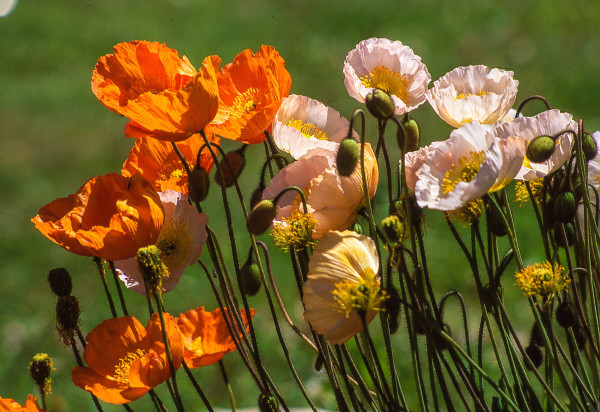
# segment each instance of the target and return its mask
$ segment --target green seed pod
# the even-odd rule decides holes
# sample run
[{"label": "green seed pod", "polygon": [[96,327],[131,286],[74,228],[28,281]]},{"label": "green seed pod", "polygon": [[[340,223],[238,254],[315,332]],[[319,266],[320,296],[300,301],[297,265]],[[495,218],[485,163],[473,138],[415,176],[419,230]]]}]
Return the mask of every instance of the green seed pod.
[{"label": "green seed pod", "polygon": [[576,214],[577,210],[577,206],[575,196],[572,192],[566,191],[559,194],[556,198],[554,205],[554,215],[557,220],[563,223],[567,223],[572,221]]},{"label": "green seed pod", "polygon": [[208,176],[205,170],[201,167],[195,167],[192,171],[189,177],[189,186],[190,198],[195,202],[201,202],[207,197],[209,190],[210,185]]},{"label": "green seed pod", "polygon": [[555,313],[555,317],[558,324],[562,327],[566,329],[575,325],[576,323],[576,317],[572,307],[566,299],[560,303],[556,309]]},{"label": "green seed pod", "polygon": [[395,110],[395,106],[393,101],[389,94],[384,91],[380,89],[374,89],[373,92],[366,96],[365,103],[367,108],[372,115],[377,118],[381,120],[385,120],[391,118],[394,114]]},{"label": "green seed pod", "polygon": [[242,288],[243,292],[248,296],[252,296],[256,295],[259,291],[262,284],[259,265],[254,262],[250,261],[246,261],[240,269]]},{"label": "green seed pod", "polygon": [[[227,153],[225,159],[222,159],[220,163],[220,167],[224,180],[224,186],[228,187],[232,186],[241,174],[245,166],[246,162],[243,148]],[[215,182],[221,186],[223,186],[223,182],[221,179],[221,175],[217,172],[215,176]]]},{"label": "green seed pod", "polygon": [[398,136],[398,143],[401,150],[403,150],[405,143],[406,147],[405,148],[406,152],[410,152],[415,151],[419,148],[420,144],[420,130],[418,125],[416,121],[412,118],[405,118],[402,123],[405,133],[405,141],[406,142],[402,142],[402,137],[400,133]]},{"label": "green seed pod", "polygon": [[362,225],[359,223],[355,222],[351,227],[350,230],[351,230],[359,234],[364,234],[364,231]]},{"label": "green seed pod", "polygon": [[358,143],[352,138],[346,138],[341,142],[337,153],[336,162],[338,171],[341,176],[348,176],[352,174],[356,168],[358,164],[359,158],[359,150]]},{"label": "green seed pod", "polygon": [[573,245],[575,238],[575,233],[573,225],[567,222],[564,226],[567,244],[565,246],[563,237],[560,227],[554,228],[554,240],[557,245],[564,248],[568,247]]},{"label": "green seed pod", "polygon": [[68,271],[64,268],[57,268],[49,271],[48,275],[48,279],[52,292],[58,296],[69,296],[72,291],[72,282],[71,277]]},{"label": "green seed pod", "polygon": [[526,150],[526,155],[529,160],[536,163],[540,163],[545,161],[549,159],[554,151],[555,143],[553,139],[548,136],[539,136],[531,141],[528,146]]},{"label": "green seed pod", "polygon": [[399,244],[404,238],[404,233],[405,229],[400,218],[396,215],[388,216],[381,221],[381,226],[384,237],[389,245],[393,246]]},{"label": "green seed pod", "polygon": [[[535,369],[539,368],[543,362],[544,356],[542,349],[539,345],[531,344],[525,348],[525,352],[531,361]],[[526,368],[531,370],[530,365],[526,363]]]},{"label": "green seed pod", "polygon": [[40,392],[44,395],[48,395],[52,392],[51,387],[51,381],[50,377],[51,373],[55,371],[52,358],[47,354],[43,353],[39,353],[34,356],[32,361],[29,366],[30,375],[39,388]]},{"label": "green seed pod", "polygon": [[592,159],[597,155],[597,151],[598,151],[597,145],[594,139],[591,135],[587,134],[583,134],[582,145],[582,149],[585,156],[585,159],[588,161]]},{"label": "green seed pod", "polygon": [[259,235],[265,232],[272,224],[273,220],[277,214],[277,208],[272,199],[264,199],[255,206],[250,213],[247,220],[247,228],[249,232],[255,235]]}]

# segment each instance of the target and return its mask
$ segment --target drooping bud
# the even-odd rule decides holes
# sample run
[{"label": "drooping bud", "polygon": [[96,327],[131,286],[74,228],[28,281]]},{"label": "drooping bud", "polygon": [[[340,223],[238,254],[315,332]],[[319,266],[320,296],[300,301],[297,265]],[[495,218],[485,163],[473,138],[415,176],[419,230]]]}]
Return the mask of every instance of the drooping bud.
[{"label": "drooping bud", "polygon": [[567,244],[565,245],[563,234],[559,225],[554,231],[554,240],[557,245],[564,248],[572,246],[574,242],[575,238],[575,233],[573,225],[571,223],[563,224]]},{"label": "drooping bud", "polygon": [[52,359],[48,354],[43,353],[39,353],[34,356],[32,361],[29,366],[29,370],[32,378],[39,388],[42,395],[47,395],[51,393],[51,381],[50,376],[55,370]]},{"label": "drooping bud", "polygon": [[593,137],[587,133],[583,135],[582,144],[582,150],[585,156],[585,159],[588,161],[594,158],[597,154],[598,150],[597,145]]},{"label": "drooping bud", "polygon": [[240,269],[241,282],[242,289],[245,295],[249,296],[253,296],[257,294],[260,289],[262,284],[260,272],[260,269],[257,263],[254,262],[249,259],[244,263]]},{"label": "drooping bud", "polygon": [[406,229],[403,224],[400,218],[396,215],[392,215],[385,218],[381,221],[381,226],[384,237],[389,245],[393,246],[397,245],[403,241]]},{"label": "drooping bud", "polygon": [[559,221],[563,223],[567,223],[572,221],[576,214],[577,210],[577,206],[575,196],[572,192],[566,191],[559,194],[556,198],[554,204],[554,217]]},{"label": "drooping bud", "polygon": [[574,326],[576,323],[576,318],[573,309],[566,299],[560,303],[556,309],[555,314],[556,319],[558,324],[565,329]]},{"label": "drooping bud", "polygon": [[372,115],[377,118],[381,120],[385,120],[390,118],[394,115],[395,107],[394,103],[392,99],[389,94],[384,91],[380,89],[374,89],[372,93],[368,94],[365,99],[365,103],[367,108]]},{"label": "drooping bud", "polygon": [[255,206],[250,213],[247,219],[247,228],[250,233],[255,235],[259,235],[265,232],[272,224],[274,219],[277,215],[278,210],[272,199],[264,199]]},{"label": "drooping bud", "polygon": [[146,288],[151,295],[155,293],[160,296],[162,293],[162,280],[169,277],[169,271],[165,264],[164,264],[160,255],[160,251],[156,246],[152,245],[151,246],[140,248],[137,253],[137,262],[143,277]]},{"label": "drooping bud", "polygon": [[52,292],[59,297],[64,296],[69,296],[72,291],[72,284],[71,277],[68,271],[64,268],[56,268],[49,271],[48,275],[48,279]]},{"label": "drooping bud", "polygon": [[[246,162],[244,154],[244,150],[246,146],[241,147],[243,148],[227,153],[224,159],[221,160],[220,167],[224,180],[224,186],[227,187],[231,187],[241,174],[245,166]],[[221,175],[217,171],[215,178],[216,183],[222,186],[223,182],[221,179]]]},{"label": "drooping bud", "polygon": [[402,122],[404,129],[404,137],[401,132],[398,135],[398,144],[401,150],[405,147],[406,153],[410,152],[415,151],[419,148],[420,144],[420,131],[419,127],[417,123],[414,119],[409,117],[405,117]]},{"label": "drooping bud", "polygon": [[358,164],[359,156],[360,151],[359,150],[358,143],[352,138],[346,138],[341,142],[337,153],[336,162],[338,171],[341,176],[348,176],[352,174]]},{"label": "drooping bud", "polygon": [[544,346],[544,341],[542,332],[539,327],[537,323],[533,323],[530,334],[530,339],[529,344],[532,345]]},{"label": "drooping bud", "polygon": [[540,163],[545,161],[549,159],[554,151],[555,146],[555,142],[551,137],[547,136],[539,136],[531,141],[528,146],[526,150],[526,155],[529,160],[536,163]]},{"label": "drooping bud", "polygon": [[268,394],[263,394],[259,395],[258,402],[259,412],[278,412],[279,409],[277,399],[272,394],[266,393]]},{"label": "drooping bud", "polygon": [[250,200],[250,208],[252,209],[262,200],[262,196],[264,189],[265,191],[265,187],[261,185],[260,185],[252,192]]},{"label": "drooping bud", "polygon": [[79,302],[77,298],[73,296],[60,296],[55,306],[56,318],[56,328],[59,335],[59,340],[66,346],[70,345],[74,342],[75,336],[79,323],[79,317],[81,312]]},{"label": "drooping bud", "polygon": [[210,185],[208,175],[204,169],[200,166],[193,169],[189,178],[189,187],[190,197],[193,202],[201,202],[207,197],[209,190]]},{"label": "drooping bud", "polygon": [[[540,367],[543,361],[544,355],[541,347],[535,344],[530,344],[525,348],[525,352],[531,361],[533,365],[536,369]],[[526,367],[531,370],[530,365],[526,362]]]}]

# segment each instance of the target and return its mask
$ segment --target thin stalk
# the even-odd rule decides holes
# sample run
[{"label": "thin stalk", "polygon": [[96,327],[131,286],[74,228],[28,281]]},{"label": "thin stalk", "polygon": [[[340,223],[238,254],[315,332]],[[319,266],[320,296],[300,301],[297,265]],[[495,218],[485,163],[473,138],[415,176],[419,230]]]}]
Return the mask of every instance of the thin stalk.
[{"label": "thin stalk", "polygon": [[93,260],[97,267],[100,275],[103,286],[105,291],[113,319],[117,317],[117,313],[115,307],[106,278],[106,273],[102,258],[94,257]]},{"label": "thin stalk", "polygon": [[109,266],[113,275],[113,276],[118,294],[119,299],[123,313],[127,317],[128,313],[125,301],[123,295],[121,287],[121,283],[118,278],[116,271],[113,260],[109,260]]}]

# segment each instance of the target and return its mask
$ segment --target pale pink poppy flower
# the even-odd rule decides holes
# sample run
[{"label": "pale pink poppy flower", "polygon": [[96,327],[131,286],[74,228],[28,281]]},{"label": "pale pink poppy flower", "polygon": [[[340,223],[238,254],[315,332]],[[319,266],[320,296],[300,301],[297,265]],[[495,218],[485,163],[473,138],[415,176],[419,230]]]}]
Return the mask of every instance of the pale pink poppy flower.
[{"label": "pale pink poppy flower", "polygon": [[[336,110],[308,97],[297,95],[291,95],[283,99],[282,103],[273,123],[273,140],[279,149],[290,154],[294,159],[298,159],[310,150],[320,147],[337,152],[338,144],[349,135],[350,123]],[[351,136],[358,140],[356,132],[352,131]]]},{"label": "pale pink poppy flower", "polygon": [[404,45],[399,41],[393,41],[383,38],[370,38],[359,43],[347,56],[344,64],[345,86],[350,96],[363,103],[365,102],[365,98],[377,88],[386,92],[393,100],[395,108],[394,114],[398,115],[410,112],[425,102],[425,93],[431,78],[426,66],[421,62],[421,58],[415,55],[411,48]]},{"label": "pale pink poppy flower", "polygon": [[[162,278],[162,286],[165,293],[173,290],[187,266],[192,265],[197,262],[202,252],[203,245],[207,238],[206,226],[208,222],[208,216],[202,213],[198,213],[194,207],[188,203],[188,196],[176,191],[167,190],[159,193],[165,212],[165,222],[155,245],[159,249],[162,260],[169,270],[169,278]],[[119,278],[127,287],[137,293],[145,294],[145,288],[142,274],[139,268],[136,257],[114,261]]]}]

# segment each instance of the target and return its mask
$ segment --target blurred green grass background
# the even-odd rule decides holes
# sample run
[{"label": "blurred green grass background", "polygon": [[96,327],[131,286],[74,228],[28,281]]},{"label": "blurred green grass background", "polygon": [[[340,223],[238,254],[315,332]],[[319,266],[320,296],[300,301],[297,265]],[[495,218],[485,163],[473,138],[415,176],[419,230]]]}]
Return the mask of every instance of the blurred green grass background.
[{"label": "blurred green grass background", "polygon": [[[532,94],[544,94],[553,106],[585,119],[589,130],[600,128],[600,113],[597,101],[600,94],[600,3],[585,1],[439,1],[426,0],[392,1],[246,0],[96,1],[55,0],[51,2],[21,0],[10,15],[0,18],[0,129],[3,147],[0,154],[0,394],[23,402],[28,393],[37,393],[26,369],[33,354],[45,351],[55,358],[54,393],[49,400],[53,411],[76,411],[93,409],[89,396],[70,382],[70,369],[76,364],[70,351],[58,344],[54,327],[54,297],[47,286],[46,272],[53,267],[65,266],[74,277],[74,293],[82,301],[82,329],[85,333],[109,315],[95,270],[89,260],[69,254],[40,235],[29,221],[43,204],[72,193],[88,178],[119,170],[133,142],[122,135],[126,121],[103,107],[90,91],[91,72],[98,57],[111,52],[113,44],[136,39],[164,42],[198,65],[207,54],[220,54],[225,64],[246,47],[255,50],[262,44],[271,44],[280,52],[293,79],[292,93],[311,96],[349,116],[359,104],[347,96],[341,72],[345,56],[359,41],[371,37],[385,37],[408,44],[422,58],[434,80],[459,65],[480,64],[512,70],[520,83],[518,101]],[[474,287],[465,261],[437,213],[429,213],[427,240],[434,287],[439,294],[452,287],[472,297]],[[257,321],[268,367],[291,404],[301,404],[301,398],[282,360],[274,335],[268,334],[270,320],[262,296],[250,300],[261,312]],[[190,267],[181,281],[181,287],[164,297],[167,308],[175,314],[197,306],[216,307],[200,270]],[[331,395],[321,386],[322,378],[312,371],[314,356],[290,338],[292,356],[317,404],[332,408]],[[253,406],[258,395],[234,353],[225,358],[240,406]],[[446,139],[450,130],[425,104],[413,114],[421,125],[423,143]],[[517,215],[521,242],[525,247],[527,261],[532,261],[542,253],[532,215]],[[226,393],[215,366],[196,372],[201,384],[215,403],[227,408]],[[527,328],[526,306],[512,286],[512,278],[506,275],[504,287],[516,322]],[[213,189],[206,206],[214,229],[226,233],[219,193]],[[293,290],[292,275],[284,256],[279,256],[275,274],[284,289]],[[126,294],[130,309],[146,322],[144,298]],[[257,164],[249,165],[244,175],[247,195],[255,187]],[[294,318],[301,324],[301,304],[295,296],[286,299]],[[243,229],[237,233],[242,252],[248,243]],[[188,404],[192,405],[191,388],[183,382]],[[401,341],[395,342],[399,355],[408,343]],[[383,197],[377,197],[381,214],[386,212]],[[133,409],[146,410],[143,401]],[[406,384],[410,392],[410,376]]]}]

